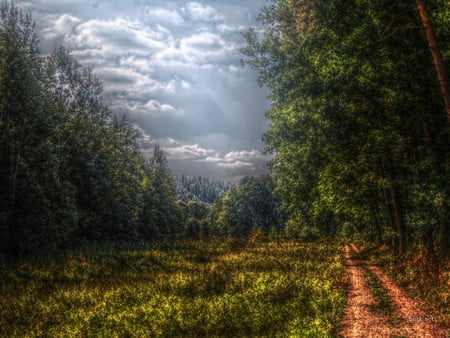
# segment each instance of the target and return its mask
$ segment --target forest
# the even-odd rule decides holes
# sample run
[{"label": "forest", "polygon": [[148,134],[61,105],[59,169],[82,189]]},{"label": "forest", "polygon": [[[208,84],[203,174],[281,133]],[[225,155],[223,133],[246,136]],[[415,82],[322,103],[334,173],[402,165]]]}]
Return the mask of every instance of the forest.
[{"label": "forest", "polygon": [[42,55],[32,14],[22,12],[14,3],[2,2],[0,10],[0,300],[7,305],[0,310],[0,336],[291,336],[300,337],[355,336],[345,331],[346,307],[352,305],[348,262],[360,260],[366,264],[364,275],[379,307],[377,315],[391,318],[390,325],[400,330],[396,305],[390,302],[382,276],[364,260],[376,261],[412,296],[437,324],[436,338],[450,325],[450,87],[447,70],[450,66],[450,7],[447,0],[412,1],[330,0],[272,0],[261,11],[258,19],[262,29],[250,28],[243,33],[242,64],[257,70],[259,85],[269,88],[271,107],[265,114],[270,124],[263,137],[268,153],[274,154],[268,175],[244,178],[236,184],[199,177],[172,177],[164,149],[156,144],[149,159],[139,150],[139,133],[125,115],[113,114],[103,98],[103,85],[92,69],[82,66],[62,45],[49,55]]}]

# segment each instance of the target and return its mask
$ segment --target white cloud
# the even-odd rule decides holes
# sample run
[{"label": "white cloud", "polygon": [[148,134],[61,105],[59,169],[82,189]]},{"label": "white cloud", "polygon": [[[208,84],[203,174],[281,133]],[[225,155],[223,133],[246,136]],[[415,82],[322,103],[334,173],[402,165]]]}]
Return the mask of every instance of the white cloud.
[{"label": "white cloud", "polygon": [[54,25],[55,27],[56,32],[62,34],[70,34],[74,33],[74,31],[75,27],[82,21],[78,18],[70,15],[64,14],[56,20]]},{"label": "white cloud", "polygon": [[272,156],[268,155],[265,155],[259,151],[255,150],[250,150],[252,151],[243,150],[245,151],[232,151],[228,153],[224,156],[225,160],[230,161],[245,161],[258,159],[259,160],[270,160]]},{"label": "white cloud", "polygon": [[148,57],[142,56],[144,57],[134,56],[124,56],[119,59],[119,63],[120,67],[123,67],[130,68],[138,72],[142,73],[146,73],[148,74],[152,72],[151,59]]},{"label": "white cloud", "polygon": [[164,89],[165,85],[153,79],[148,75],[129,68],[124,68],[108,66],[96,68],[96,73],[104,82],[105,91],[125,91],[123,92],[134,91],[137,89],[144,89],[148,93],[154,93]]},{"label": "white cloud", "polygon": [[[169,163],[175,168],[176,174],[199,175],[203,175],[215,178],[226,178],[236,182],[245,176],[258,175],[266,173],[267,169],[266,163],[272,157],[263,154],[259,151],[255,150],[235,150],[224,154],[212,149],[207,149],[202,147],[197,144],[189,145],[180,145],[180,142],[174,140],[176,147],[167,143],[164,149],[168,154]],[[185,168],[181,172],[180,168]]]},{"label": "white cloud", "polygon": [[217,26],[217,30],[222,33],[232,33],[244,31],[247,27],[243,25],[235,25],[221,24]]},{"label": "white cloud", "polygon": [[156,23],[154,22],[165,24],[173,25],[177,26],[182,24],[184,21],[183,17],[175,10],[170,10],[162,8],[157,8],[145,7],[145,15],[150,22],[151,23]]},{"label": "white cloud", "polygon": [[117,18],[113,20],[106,20],[94,19],[78,25],[75,30],[75,34],[71,38],[66,41],[73,49],[80,50],[97,50],[102,52],[104,58],[121,55],[147,55],[165,48],[164,41],[160,41],[161,37],[158,32],[151,31],[140,22],[136,20]]},{"label": "white cloud", "polygon": [[149,100],[143,107],[146,108],[151,111],[166,112],[170,112],[175,110],[176,109],[172,106],[167,104],[162,104],[156,100],[152,99],[153,100]]},{"label": "white cloud", "polygon": [[204,32],[195,34],[185,39],[181,42],[181,49],[195,49],[209,52],[210,51],[214,51],[222,49],[225,43],[219,36],[210,32]]},{"label": "white cloud", "polygon": [[220,71],[219,65],[225,64],[229,64],[233,62],[237,62],[237,60],[233,60],[233,56],[237,54],[238,45],[234,42],[224,40],[220,35],[210,32],[201,32],[199,33],[195,33],[181,40],[179,49],[179,53],[183,58],[185,63],[187,63],[194,67],[209,65],[217,69],[215,70]]},{"label": "white cloud", "polygon": [[217,11],[212,7],[196,2],[191,2],[189,3],[188,3],[185,9],[191,20],[196,21],[204,21],[208,22],[213,21],[219,21],[223,19],[223,17],[217,13]]},{"label": "white cloud", "polygon": [[197,144],[192,145],[185,145],[171,148],[167,148],[163,149],[168,153],[168,158],[172,159],[183,160],[198,160],[205,159],[209,155],[215,152],[215,150],[202,148]]},{"label": "white cloud", "polygon": [[154,139],[142,128],[137,124],[133,124],[133,126],[138,133],[138,137],[137,139],[139,146],[143,151],[143,153],[149,152],[148,151],[148,150],[153,148],[156,143]]},{"label": "white cloud", "polygon": [[[251,168],[256,169],[256,168],[260,162],[265,162],[271,159],[271,156],[267,156],[256,150],[246,151],[248,150],[238,151],[232,151],[225,154],[221,154],[215,150],[202,148],[197,144],[192,145],[185,145],[174,147],[168,147],[164,149],[169,155],[169,159],[186,160],[192,160],[209,163],[221,168]],[[175,143],[179,145],[179,142]]]},{"label": "white cloud", "polygon": [[233,162],[220,162],[216,165],[219,167],[226,168],[231,168],[235,169],[240,168],[246,168],[253,167],[253,164],[249,162],[237,161]]}]

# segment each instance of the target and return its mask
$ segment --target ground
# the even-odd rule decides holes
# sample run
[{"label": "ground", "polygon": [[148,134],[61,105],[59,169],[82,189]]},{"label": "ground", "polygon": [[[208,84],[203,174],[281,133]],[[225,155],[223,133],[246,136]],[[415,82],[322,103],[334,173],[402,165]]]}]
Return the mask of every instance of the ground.
[{"label": "ground", "polygon": [[359,250],[354,244],[345,246],[345,255],[349,276],[348,307],[344,318],[342,336],[347,337],[449,337],[449,332],[445,329],[438,326],[434,316],[420,310],[417,302],[407,296],[401,288],[394,284],[381,268],[368,261],[361,258]]}]

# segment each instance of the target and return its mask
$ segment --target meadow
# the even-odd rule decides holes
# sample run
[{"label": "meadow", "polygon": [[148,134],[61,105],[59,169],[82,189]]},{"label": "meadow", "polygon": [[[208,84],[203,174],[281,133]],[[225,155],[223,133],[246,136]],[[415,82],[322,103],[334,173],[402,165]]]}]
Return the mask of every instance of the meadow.
[{"label": "meadow", "polygon": [[3,262],[0,271],[0,336],[49,336],[56,337],[79,336],[137,336],[231,337],[236,336],[277,336],[328,337],[338,335],[346,304],[346,287],[345,266],[342,256],[342,246],[323,241],[319,243],[230,241],[188,242],[156,247],[87,247],[78,251],[49,258],[36,258],[10,264]]}]

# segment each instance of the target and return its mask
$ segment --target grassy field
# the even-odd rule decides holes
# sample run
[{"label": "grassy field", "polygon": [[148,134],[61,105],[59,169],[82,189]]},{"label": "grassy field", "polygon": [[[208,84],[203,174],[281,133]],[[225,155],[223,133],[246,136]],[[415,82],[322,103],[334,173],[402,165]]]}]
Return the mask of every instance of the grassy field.
[{"label": "grassy field", "polygon": [[169,336],[173,337],[228,336],[263,336],[327,337],[336,335],[345,309],[345,268],[342,258],[342,247],[325,242],[309,244],[289,242],[243,243],[225,242],[193,242],[179,244],[171,248],[135,248],[131,249],[91,248],[62,257],[30,260],[8,266],[4,264],[0,269],[0,337],[23,336]]}]

